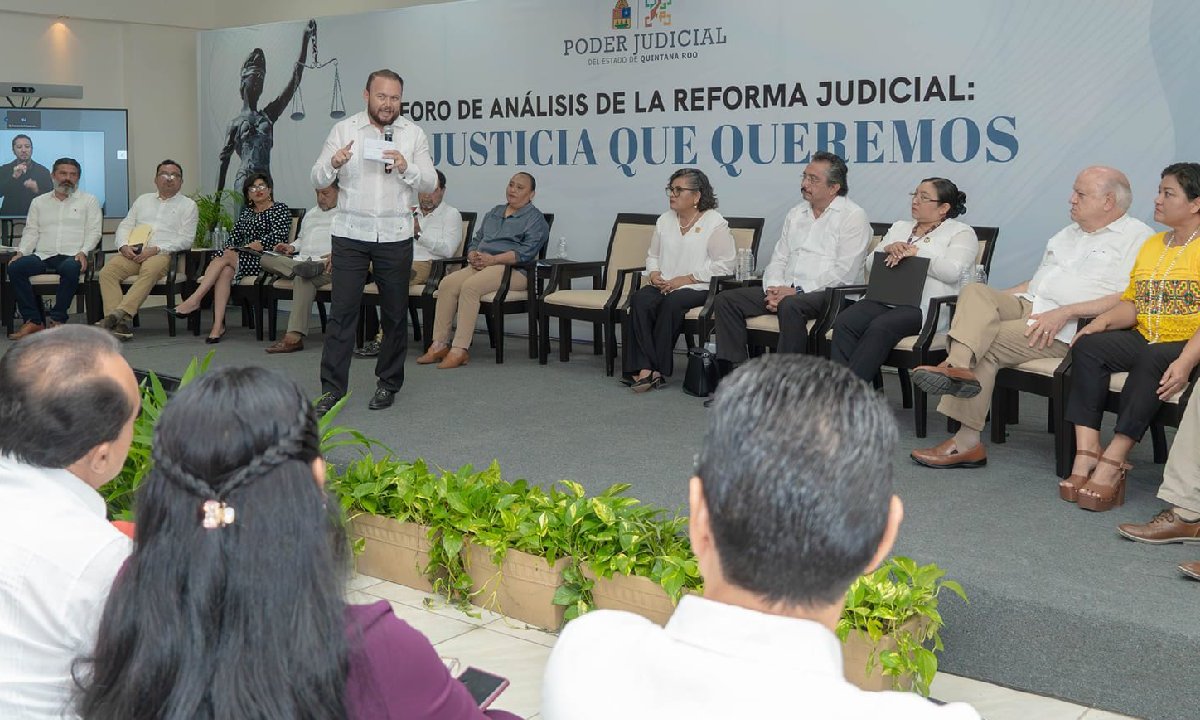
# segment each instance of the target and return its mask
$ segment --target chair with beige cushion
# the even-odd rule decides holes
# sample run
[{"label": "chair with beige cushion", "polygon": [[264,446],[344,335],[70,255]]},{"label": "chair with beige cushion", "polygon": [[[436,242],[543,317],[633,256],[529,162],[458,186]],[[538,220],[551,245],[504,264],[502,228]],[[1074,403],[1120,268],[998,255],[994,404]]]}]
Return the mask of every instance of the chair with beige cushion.
[{"label": "chair with beige cushion", "polygon": [[[1068,352],[1055,376],[1051,398],[1054,410],[1056,471],[1059,477],[1066,478],[1070,473],[1076,448],[1075,441],[1074,425],[1065,419],[1065,410],[1070,390],[1072,353]],[[1165,433],[1165,426],[1178,427],[1193,390],[1200,376],[1200,365],[1192,371],[1188,384],[1180,391],[1162,403],[1149,428],[1153,450],[1153,461],[1158,464],[1166,463],[1169,450]],[[1127,371],[1111,374],[1105,405],[1105,412],[1118,413],[1120,405],[1120,396],[1128,376]],[[1185,442],[1194,442],[1193,438],[1176,438]]]},{"label": "chair with beige cushion", "polygon": [[[182,251],[173,253],[168,266],[167,274],[158,280],[150,291],[150,296],[161,296],[165,298],[167,308],[174,308],[177,303],[177,298],[185,294],[188,281],[187,272],[187,253]],[[118,252],[114,250],[99,253],[97,266],[88,285],[87,315],[89,323],[94,323],[102,319],[103,305],[98,275],[103,266],[107,255]],[[169,337],[176,337],[176,316],[168,312],[167,317]],[[138,276],[134,275],[123,280],[120,284],[123,289],[129,289],[136,281]],[[133,322],[134,327],[140,326],[140,313],[134,315]]]},{"label": "chair with beige cushion", "polygon": [[[564,362],[569,360],[571,341],[571,320],[579,320],[594,323],[593,348],[596,355],[604,351],[606,375],[614,375],[616,355],[616,328],[619,312],[632,290],[636,273],[644,269],[644,264],[658,216],[638,213],[619,213],[613,223],[605,261],[558,263],[552,266],[550,278],[539,308],[539,362],[546,365],[550,347],[549,328],[551,316],[559,318],[559,359]],[[592,277],[592,289],[573,289],[570,285],[574,277]]]},{"label": "chair with beige cushion", "polygon": [[[433,272],[424,284],[409,285],[409,306],[410,321],[412,325],[414,341],[422,340],[423,334],[419,309],[423,307],[426,299],[432,297],[437,288],[437,282],[432,281]],[[466,243],[472,235],[477,218],[477,213],[473,211],[460,212],[462,220],[462,233],[460,242],[455,251],[454,257],[463,256]],[[378,286],[374,283],[369,283],[364,290],[364,312],[361,317],[365,317],[365,306],[369,304],[378,306]]]},{"label": "chair with beige cushion", "polygon": [[[730,279],[734,276],[719,276],[711,279],[708,294],[703,305],[689,310],[684,316],[683,334],[689,348],[705,343],[714,326],[712,320],[714,304],[722,282]],[[763,217],[727,217],[727,221],[734,238],[737,250],[749,249],[757,267],[758,252],[765,222]]]},{"label": "chair with beige cushion", "polygon": [[[925,317],[923,326],[918,334],[901,339],[894,347],[883,365],[896,368],[900,383],[903,408],[913,408],[916,436],[923,439],[927,434],[927,395],[918,388],[913,388],[908,372],[919,365],[936,365],[947,357],[947,335],[944,329],[952,318],[958,295],[932,297]],[[852,302],[851,297],[866,292],[867,285],[853,285],[834,289],[828,312],[820,330],[821,353],[828,358],[833,332],[832,327],[837,313]],[[974,226],[978,244],[976,263],[989,272],[999,232],[999,227]],[[947,313],[945,322],[941,321],[943,310]]]}]

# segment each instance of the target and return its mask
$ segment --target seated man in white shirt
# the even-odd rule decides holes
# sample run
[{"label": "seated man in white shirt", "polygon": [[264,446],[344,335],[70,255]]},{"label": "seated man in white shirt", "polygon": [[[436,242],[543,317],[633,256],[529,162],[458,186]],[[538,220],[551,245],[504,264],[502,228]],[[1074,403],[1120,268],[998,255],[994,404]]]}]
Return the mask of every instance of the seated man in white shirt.
[{"label": "seated man in white shirt", "polygon": [[292,305],[286,333],[280,340],[265,349],[267,353],[273,354],[297,352],[303,349],[303,340],[307,333],[312,305],[315,300],[318,290],[331,284],[331,225],[338,198],[339,183],[335,180],[330,186],[316,190],[316,206],[306,211],[302,219],[299,236],[294,244],[279,243],[272,249],[289,257],[264,255],[261,260],[261,266],[266,271],[293,280]]},{"label": "seated man in white shirt", "polygon": [[32,719],[75,716],[69,709],[73,690],[72,662],[90,651],[112,582],[130,551],[130,541],[107,521],[104,501],[95,490],[119,474],[131,442],[134,420],[140,405],[136,380],[112,335],[91,326],[68,326],[42,333],[12,346],[0,361],[0,387],[4,387],[4,402],[0,403],[0,717]]},{"label": "seated man in white shirt", "polygon": [[885,399],[843,367],[809,355],[773,354],[743,365],[719,386],[689,493],[689,534],[704,582],[704,595],[685,595],[664,628],[628,612],[596,610],[568,623],[548,660],[543,689],[542,717],[551,720],[789,718],[852,719],[978,719],[973,709],[960,703],[940,707],[912,693],[862,691],[844,679],[841,646],[834,632],[851,581],[880,564],[893,546],[904,509],[893,492],[891,460],[897,439],[896,423]]},{"label": "seated man in white shirt", "polygon": [[[424,286],[431,272],[433,260],[449,258],[455,253],[462,241],[462,219],[460,211],[447,203],[443,202],[446,188],[446,179],[441,170],[437,170],[438,186],[432,193],[418,193],[419,212],[414,215],[414,250],[410,286]],[[382,331],[374,338],[354,353],[365,358],[378,355],[381,345]],[[368,320],[374,319],[369,315]]]},{"label": "seated man in white shirt", "polygon": [[[185,251],[193,245],[198,221],[198,207],[192,199],[181,193],[183,168],[176,161],[168,159],[157,164],[155,179],[156,192],[140,195],[116,230],[116,248],[119,254],[106,261],[98,276],[103,304],[104,317],[97,324],[123,340],[132,339],[131,321],[157,282],[167,275],[172,253]],[[122,293],[121,283],[131,277],[137,278],[127,292]]]},{"label": "seated man in white shirt", "polygon": [[802,203],[792,208],[786,216],[781,237],[763,274],[762,287],[737,288],[720,293],[715,302],[717,357],[724,371],[747,359],[747,336],[746,319],[772,313],[778,314],[780,334],[776,351],[783,353],[800,353],[806,350],[808,322],[824,315],[825,287],[864,282],[864,258],[873,233],[865,211],[848,198],[847,166],[842,158],[832,153],[817,152],[805,169],[801,185]]},{"label": "seated man in white shirt", "polygon": [[[32,201],[17,253],[13,255],[8,267],[10,286],[18,309],[25,323],[8,338],[18,340],[43,329],[66,323],[82,274],[87,270],[88,254],[100,244],[102,227],[102,211],[95,196],[77,189],[81,172],[79,163],[74,158],[61,158],[55,161],[51,175],[54,185],[53,191],[39,196]],[[59,275],[55,304],[46,319],[31,282],[32,276],[50,273]]]},{"label": "seated man in white shirt", "polygon": [[962,289],[949,333],[948,360],[940,366],[915,368],[911,381],[927,393],[943,395],[937,411],[962,423],[957,434],[934,447],[911,451],[913,461],[931,468],[974,468],[987,464],[986,450],[979,438],[989,410],[997,371],[1035,359],[1065,357],[1074,336],[1078,318],[1097,316],[1115,306],[1128,283],[1130,270],[1143,243],[1153,232],[1146,224],[1126,214],[1132,200],[1130,184],[1124,173],[1110,167],[1091,166],[1078,174],[1070,198],[1070,216],[1074,222],[1049,239],[1041,264],[1031,280],[1004,291],[976,283]]}]

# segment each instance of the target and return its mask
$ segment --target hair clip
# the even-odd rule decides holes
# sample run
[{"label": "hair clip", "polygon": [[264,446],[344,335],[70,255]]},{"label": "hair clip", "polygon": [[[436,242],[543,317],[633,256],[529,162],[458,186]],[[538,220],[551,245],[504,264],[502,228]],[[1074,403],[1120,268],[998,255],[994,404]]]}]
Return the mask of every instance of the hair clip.
[{"label": "hair clip", "polygon": [[234,508],[219,501],[210,499],[203,502],[202,507],[203,514],[202,525],[205,529],[217,529],[225,527],[234,523],[236,515]]}]

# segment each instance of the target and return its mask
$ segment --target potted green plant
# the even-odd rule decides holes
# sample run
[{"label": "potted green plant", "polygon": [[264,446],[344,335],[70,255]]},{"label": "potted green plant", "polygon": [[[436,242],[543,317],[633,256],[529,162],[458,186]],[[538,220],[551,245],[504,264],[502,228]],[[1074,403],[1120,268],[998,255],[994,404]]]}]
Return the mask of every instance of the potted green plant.
[{"label": "potted green plant", "polygon": [[945,572],[935,564],[919,565],[910,558],[897,556],[892,558],[874,572],[860,577],[850,586],[842,615],[837,626],[837,635],[842,641],[846,677],[857,685],[867,690],[910,689],[927,696],[938,665],[936,653],[944,650],[940,632],[943,622],[938,608],[940,594],[946,589],[966,601],[966,594],[957,582],[943,579]]},{"label": "potted green plant", "polygon": [[430,560],[435,544],[440,541],[440,533],[431,526],[433,497],[430,489],[435,478],[423,461],[402,462],[389,455],[380,460],[366,454],[329,479],[329,487],[337,494],[349,520],[350,532],[355,538],[357,571],[427,592],[434,591],[434,582],[445,577]]},{"label": "potted green plant", "polygon": [[232,230],[242,199],[238,193],[232,190],[227,189],[217,192],[208,193],[198,192],[189,196],[197,203],[198,219],[193,247],[203,249],[212,247],[211,233],[214,228],[220,226],[227,230]]}]

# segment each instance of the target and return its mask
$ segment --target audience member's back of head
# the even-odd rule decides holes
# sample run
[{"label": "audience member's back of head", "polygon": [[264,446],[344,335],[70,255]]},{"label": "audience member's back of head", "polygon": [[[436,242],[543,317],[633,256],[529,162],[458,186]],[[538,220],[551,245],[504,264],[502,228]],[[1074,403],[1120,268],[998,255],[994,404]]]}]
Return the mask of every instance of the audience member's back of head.
[{"label": "audience member's back of head", "polygon": [[806,607],[825,606],[838,601],[854,578],[866,569],[879,548],[886,527],[893,490],[891,460],[897,437],[896,422],[882,397],[845,368],[815,357],[786,354],[768,356],[747,364],[723,380],[717,391],[697,470],[702,485],[714,542],[726,580],[771,602]]},{"label": "audience member's back of head", "polygon": [[[102,620],[95,655],[78,669],[82,687],[79,708],[84,718],[344,717],[345,641],[343,586],[348,565],[345,538],[335,517],[337,502],[328,503],[312,469],[320,454],[316,420],[310,403],[295,383],[276,372],[260,368],[225,368],[208,373],[180,390],[163,411],[154,434],[153,469],[136,495],[137,536],[134,552],[114,588]],[[230,524],[204,527],[205,502],[233,509]]]},{"label": "audience member's back of head", "polygon": [[0,453],[20,462],[44,468],[67,468],[99,444],[115,440],[134,411],[128,393],[101,365],[106,360],[120,355],[118,342],[108,333],[90,326],[68,325],[30,336],[15,344],[0,359]]}]

